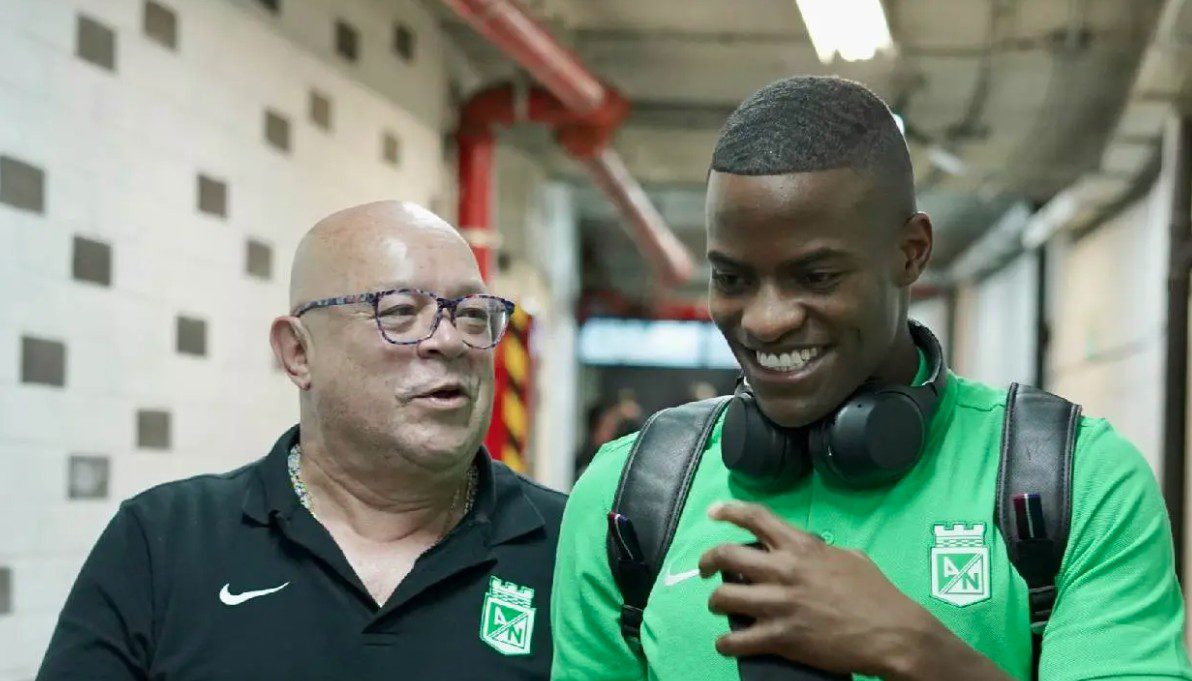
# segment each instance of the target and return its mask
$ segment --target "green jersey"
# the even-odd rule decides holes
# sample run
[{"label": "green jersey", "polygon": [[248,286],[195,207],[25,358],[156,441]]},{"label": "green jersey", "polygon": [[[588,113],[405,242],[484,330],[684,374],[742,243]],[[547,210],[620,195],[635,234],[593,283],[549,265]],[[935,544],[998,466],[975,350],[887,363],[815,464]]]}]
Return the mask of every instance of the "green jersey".
[{"label": "green jersey", "polygon": [[[1017,680],[1031,678],[1031,649],[1027,587],[1007,557],[1005,542],[993,520],[1006,393],[952,375],[931,423],[923,455],[916,468],[893,486],[866,491],[830,487],[815,473],[788,489],[759,488],[729,473],[720,455],[721,421],[711,436],[643,618],[640,655],[631,650],[619,632],[621,595],[612,577],[606,554],[607,514],[634,436],[606,444],[577,484],[566,507],[557,557],[551,615],[555,646],[552,680],[582,681],[656,679],[660,681],[738,680],[736,661],[716,653],[714,640],[729,630],[727,618],[708,611],[708,598],[721,582],[719,576],[701,580],[696,567],[701,554],[720,543],[753,541],[745,530],[708,519],[706,509],[717,501],[738,500],[762,503],[794,525],[820,536],[827,544],[863,550],[904,594],[921,604],[954,633]],[[1174,572],[1170,525],[1154,475],[1137,450],[1104,420],[1083,418],[1074,455],[1071,532],[1059,575],[1055,608],[1045,631],[1039,678],[1049,681],[1088,679],[1192,679],[1184,643],[1184,606]]]}]

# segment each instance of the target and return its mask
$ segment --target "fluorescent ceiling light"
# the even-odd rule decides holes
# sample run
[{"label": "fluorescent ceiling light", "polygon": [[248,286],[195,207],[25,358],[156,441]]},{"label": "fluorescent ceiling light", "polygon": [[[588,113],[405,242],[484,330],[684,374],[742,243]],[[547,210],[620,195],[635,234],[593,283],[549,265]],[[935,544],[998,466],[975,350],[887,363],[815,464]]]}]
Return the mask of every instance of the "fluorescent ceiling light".
[{"label": "fluorescent ceiling light", "polygon": [[795,0],[821,63],[831,64],[837,54],[846,61],[858,61],[872,59],[878,51],[890,51],[894,46],[882,5],[880,0]]},{"label": "fluorescent ceiling light", "polygon": [[928,158],[933,165],[942,170],[952,175],[963,175],[967,174],[967,164],[955,154],[938,144],[932,144],[927,149]]},{"label": "fluorescent ceiling light", "polygon": [[1064,228],[1075,215],[1080,206],[1077,192],[1072,186],[1059,193],[1035,213],[1021,237],[1021,242],[1024,249],[1033,250],[1045,243],[1056,233]]}]

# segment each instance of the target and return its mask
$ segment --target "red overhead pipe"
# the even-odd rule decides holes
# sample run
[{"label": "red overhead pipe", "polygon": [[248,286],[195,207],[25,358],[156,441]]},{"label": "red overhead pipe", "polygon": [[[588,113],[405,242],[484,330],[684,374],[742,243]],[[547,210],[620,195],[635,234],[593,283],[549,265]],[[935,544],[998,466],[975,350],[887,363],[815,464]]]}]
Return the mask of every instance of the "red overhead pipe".
[{"label": "red overhead pipe", "polygon": [[459,159],[459,213],[458,218],[460,230],[471,245],[483,280],[489,282],[490,276],[492,240],[491,221],[491,176],[495,145],[495,139],[490,131],[481,134],[457,135]]},{"label": "red overhead pipe", "polygon": [[649,200],[644,191],[631,175],[618,154],[610,148],[605,148],[599,154],[581,160],[596,184],[631,223],[629,232],[650,261],[663,270],[665,276],[672,284],[687,281],[694,275],[694,265],[686,249],[673,232],[668,229],[662,217]]},{"label": "red overhead pipe", "polygon": [[555,130],[557,140],[572,157],[581,158],[595,156],[610,143],[616,129],[629,114],[629,104],[616,90],[607,90],[600,108],[581,114],[567,107],[554,95],[541,87],[517,88],[507,83],[490,87],[475,94],[462,107],[457,135],[463,137],[491,135],[494,126],[508,126],[520,121],[543,124]]},{"label": "red overhead pipe", "polygon": [[578,57],[557,42],[549,32],[528,15],[520,5],[510,0],[443,0],[446,4],[496,47],[527,70],[530,74],[568,108],[578,113],[587,113],[601,106],[605,98],[605,86],[583,66]]},{"label": "red overhead pipe", "polygon": [[511,84],[501,84],[479,92],[462,107],[457,138],[459,147],[460,225],[472,244],[483,275],[487,277],[490,255],[491,170],[494,142],[493,125],[507,126],[519,121],[538,123],[551,127],[560,146],[587,169],[595,183],[626,218],[628,232],[667,284],[688,281],[694,272],[694,265],[684,246],[670,230],[641,187],[629,173],[620,157],[609,146],[616,129],[629,113],[629,103],[615,90],[607,89],[603,105],[587,114],[577,114],[546,90],[536,87],[519,90]]},{"label": "red overhead pipe", "polygon": [[[517,91],[509,84],[479,92],[462,108],[457,136],[459,159],[459,222],[476,255],[483,277],[488,280],[492,244],[491,184],[494,147],[493,126],[527,120],[549,125],[555,132],[556,140],[570,156],[581,161],[601,188],[626,217],[627,227],[666,284],[687,281],[694,271],[693,262],[609,146],[615,130],[628,115],[629,104],[619,92],[600,83],[571,52],[562,47],[513,0],[443,0],[478,31],[527,70],[543,87]],[[493,423],[485,439],[490,451],[501,458],[509,433],[504,417],[505,401],[499,395],[507,389],[506,378],[511,375],[502,358],[495,366],[499,393],[494,401]]]},{"label": "red overhead pipe", "polygon": [[443,0],[480,33],[525,68],[543,86],[520,93],[507,84],[479,92],[463,107],[458,135],[460,159],[460,222],[482,265],[482,273],[487,273],[491,235],[490,213],[491,189],[482,185],[491,174],[494,125],[507,125],[523,120],[545,124],[554,129],[557,142],[592,174],[595,182],[626,217],[627,229],[666,284],[680,283],[691,278],[696,268],[686,250],[666,225],[616,153],[609,148],[615,130],[629,114],[629,103],[619,92],[596,79],[571,52],[562,46],[513,0]]}]

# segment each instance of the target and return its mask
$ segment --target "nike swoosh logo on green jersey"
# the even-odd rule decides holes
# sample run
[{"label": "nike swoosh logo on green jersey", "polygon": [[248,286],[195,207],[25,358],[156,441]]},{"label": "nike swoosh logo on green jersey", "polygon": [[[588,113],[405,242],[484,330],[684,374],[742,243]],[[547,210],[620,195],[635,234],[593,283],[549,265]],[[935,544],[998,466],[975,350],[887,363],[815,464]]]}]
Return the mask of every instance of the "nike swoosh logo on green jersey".
[{"label": "nike swoosh logo on green jersey", "polygon": [[699,575],[699,569],[697,568],[676,574],[672,574],[668,571],[664,576],[663,582],[665,586],[670,587]]}]

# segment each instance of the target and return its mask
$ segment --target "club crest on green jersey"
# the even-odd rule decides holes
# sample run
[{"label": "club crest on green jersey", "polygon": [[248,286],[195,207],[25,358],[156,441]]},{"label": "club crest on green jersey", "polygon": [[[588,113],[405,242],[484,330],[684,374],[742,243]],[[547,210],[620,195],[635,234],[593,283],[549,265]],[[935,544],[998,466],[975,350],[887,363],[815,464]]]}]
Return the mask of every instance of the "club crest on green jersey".
[{"label": "club crest on green jersey", "polygon": [[986,523],[975,523],[971,525],[959,524],[935,524],[933,528],[934,542],[931,552],[931,596],[959,607],[971,605],[990,598],[990,583],[989,549],[985,539]]},{"label": "club crest on green jersey", "polygon": [[530,655],[536,608],[532,607],[535,590],[529,587],[523,587],[492,575],[490,579],[490,587],[485,597],[482,611],[480,635],[483,641],[496,650],[506,655]]}]

